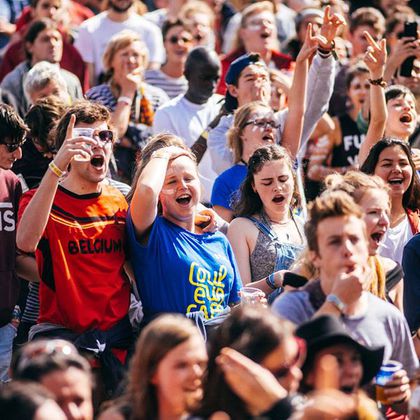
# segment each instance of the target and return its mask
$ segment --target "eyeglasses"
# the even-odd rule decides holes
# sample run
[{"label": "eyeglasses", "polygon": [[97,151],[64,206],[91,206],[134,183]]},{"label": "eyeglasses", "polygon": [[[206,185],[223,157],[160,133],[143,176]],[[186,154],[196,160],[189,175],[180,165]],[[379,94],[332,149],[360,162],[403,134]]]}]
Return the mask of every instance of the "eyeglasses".
[{"label": "eyeglasses", "polygon": [[103,143],[112,143],[114,139],[114,134],[112,130],[102,130],[98,132],[93,134],[94,137],[98,137]]},{"label": "eyeglasses", "polygon": [[5,145],[8,152],[8,153],[12,153],[14,152],[26,142],[26,138],[21,141],[22,142],[12,143],[2,143]]},{"label": "eyeglasses", "polygon": [[181,41],[185,44],[187,44],[192,42],[192,38],[186,37],[179,37],[175,35],[174,35],[166,39],[172,44],[176,44],[180,41]]},{"label": "eyeglasses", "polygon": [[244,127],[248,125],[253,125],[259,129],[263,130],[268,128],[269,127],[272,129],[277,129],[279,128],[279,124],[278,124],[273,120],[268,120],[256,119],[255,119],[247,121],[244,125]]},{"label": "eyeglasses", "polygon": [[272,372],[275,377],[279,379],[279,378],[283,378],[289,374],[290,370],[294,367],[298,367],[300,368],[303,364],[305,360],[306,356],[306,342],[302,339],[298,337],[295,337],[298,349],[296,355],[292,361],[286,365],[284,365],[278,369]]},{"label": "eyeglasses", "polygon": [[274,26],[274,22],[270,19],[266,18],[267,19],[254,19],[250,20],[246,23],[245,27],[251,30],[259,30],[264,25],[268,27]]}]

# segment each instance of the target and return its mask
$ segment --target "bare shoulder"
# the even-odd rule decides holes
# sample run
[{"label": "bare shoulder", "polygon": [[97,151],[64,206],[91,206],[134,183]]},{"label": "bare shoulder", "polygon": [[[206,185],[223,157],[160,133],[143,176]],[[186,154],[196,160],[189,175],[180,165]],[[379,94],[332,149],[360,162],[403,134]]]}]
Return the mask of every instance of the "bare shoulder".
[{"label": "bare shoulder", "polygon": [[228,235],[233,235],[243,237],[248,237],[248,236],[253,234],[257,229],[252,221],[247,218],[243,217],[240,217],[233,219],[230,223],[228,231]]},{"label": "bare shoulder", "polygon": [[379,259],[383,268],[385,272],[388,272],[394,269],[397,265],[397,263],[393,260],[389,258],[381,256],[379,256]]}]

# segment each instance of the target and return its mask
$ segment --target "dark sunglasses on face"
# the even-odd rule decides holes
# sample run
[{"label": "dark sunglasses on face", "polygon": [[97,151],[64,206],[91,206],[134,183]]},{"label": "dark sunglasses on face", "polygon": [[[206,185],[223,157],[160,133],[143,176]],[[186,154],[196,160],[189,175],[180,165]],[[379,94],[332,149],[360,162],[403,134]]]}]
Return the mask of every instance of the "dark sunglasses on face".
[{"label": "dark sunglasses on face", "polygon": [[26,142],[26,139],[25,139],[21,141],[22,142],[7,144],[9,143],[4,143],[9,154],[14,152]]},{"label": "dark sunglasses on face", "polygon": [[98,137],[103,143],[112,143],[114,139],[114,134],[112,130],[102,130],[93,134],[94,137]]},{"label": "dark sunglasses on face", "polygon": [[168,41],[172,44],[176,44],[180,41],[181,41],[185,44],[190,43],[192,42],[192,38],[186,37],[179,37],[175,35],[174,35],[170,37],[169,36]]},{"label": "dark sunglasses on face", "polygon": [[298,349],[296,355],[292,361],[286,365],[284,365],[278,369],[272,372],[275,377],[279,379],[287,376],[293,367],[297,367],[300,368],[303,364],[305,360],[306,356],[306,343],[302,338],[295,337]]}]

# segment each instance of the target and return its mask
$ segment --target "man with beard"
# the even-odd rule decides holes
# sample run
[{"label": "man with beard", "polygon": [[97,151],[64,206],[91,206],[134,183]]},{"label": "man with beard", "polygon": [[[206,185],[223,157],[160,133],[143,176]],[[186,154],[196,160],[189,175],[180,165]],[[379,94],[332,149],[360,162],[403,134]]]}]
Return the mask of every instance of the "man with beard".
[{"label": "man with beard", "polygon": [[125,29],[129,29],[139,34],[141,38],[146,45],[148,50],[149,62],[149,68],[159,68],[164,59],[164,50],[161,32],[157,26],[137,14],[134,6],[135,0],[109,0],[109,5],[107,10],[85,21],[80,27],[77,39],[74,44],[81,54],[89,69],[91,87],[96,85],[99,77],[103,71],[102,57],[108,41],[114,35]]},{"label": "man with beard", "polygon": [[[221,68],[219,59],[216,53],[203,47],[197,47],[190,52],[186,61],[184,74],[188,82],[188,89],[186,93],[171,100],[158,109],[154,117],[153,130],[154,134],[166,131],[178,135],[190,147],[214,118],[218,115],[221,105],[220,101],[222,97],[214,93],[220,77]],[[199,165],[200,180],[204,189],[204,200],[209,201],[213,182],[216,176],[211,167],[210,156],[206,151]]]},{"label": "man with beard", "polygon": [[[94,351],[100,356],[103,365],[115,373],[121,367],[116,357],[123,358],[122,350],[129,345],[132,332],[128,317],[130,286],[123,270],[125,259],[125,220],[127,204],[122,194],[104,181],[108,170],[115,133],[109,127],[110,113],[104,106],[86,101],[80,101],[68,109],[57,125],[56,146],[58,152],[36,191],[30,190],[30,200],[25,209],[19,223],[17,235],[17,245],[23,252],[36,253],[36,260],[41,281],[39,290],[40,306],[38,324],[31,328],[29,338],[44,336],[62,338],[74,341],[77,347]],[[113,377],[107,385],[112,389],[120,378]],[[82,127],[85,131],[84,135],[75,132]],[[115,348],[115,352],[108,351]]]}]

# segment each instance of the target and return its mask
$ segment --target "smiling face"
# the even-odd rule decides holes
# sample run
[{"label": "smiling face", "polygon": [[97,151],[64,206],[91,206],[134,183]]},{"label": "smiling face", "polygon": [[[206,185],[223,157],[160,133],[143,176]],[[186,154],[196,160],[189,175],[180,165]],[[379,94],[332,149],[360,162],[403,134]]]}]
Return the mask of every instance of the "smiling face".
[{"label": "smiling face", "polygon": [[273,213],[283,213],[289,209],[293,195],[294,187],[294,181],[292,172],[290,167],[285,159],[279,159],[270,161],[264,164],[260,171],[254,174],[253,188],[259,196],[263,204],[264,209],[268,214]]},{"label": "smiling face", "polygon": [[196,163],[188,156],[182,155],[173,160],[169,163],[164,182],[159,198],[162,208],[162,213],[165,218],[178,225],[181,223],[190,221],[194,216],[196,207],[200,199],[200,182],[198,176]]},{"label": "smiling face", "polygon": [[249,15],[245,20],[243,26],[239,31],[239,36],[242,41],[247,52],[262,53],[270,49],[274,49],[277,35],[274,14],[268,11],[262,11]]},{"label": "smiling face", "polygon": [[375,168],[374,175],[377,175],[385,181],[389,185],[391,190],[390,193],[391,198],[402,198],[403,194],[407,191],[411,183],[413,175],[413,170],[406,154],[400,146],[394,145],[383,150],[380,154]]},{"label": "smiling face", "polygon": [[189,52],[193,46],[193,39],[191,34],[187,31],[181,26],[175,26],[170,28],[167,33],[164,42],[164,46],[166,51],[167,59],[167,63],[180,63],[184,64],[187,56]]},{"label": "smiling face", "polygon": [[252,64],[243,69],[237,81],[237,86],[233,85],[228,85],[229,92],[232,96],[237,98],[238,106],[239,107],[253,101],[261,101],[268,104],[271,97],[271,87],[268,70],[263,65],[259,64]]},{"label": "smiling face", "polygon": [[357,268],[362,268],[366,266],[369,255],[365,221],[355,216],[336,216],[323,219],[317,226],[317,239],[318,251],[311,251],[315,267],[319,269],[321,278],[336,279],[343,273],[351,273]]},{"label": "smiling face", "polygon": [[364,194],[360,202],[358,203],[364,212],[364,217],[369,243],[369,251],[370,255],[375,255],[379,248],[381,242],[390,224],[390,201],[388,193],[385,190],[369,188]]},{"label": "smiling face", "polygon": [[388,100],[387,105],[388,116],[385,130],[386,136],[395,137],[399,139],[406,140],[414,132],[417,122],[417,114],[415,101],[412,95],[407,94]]},{"label": "smiling face", "polygon": [[5,144],[0,144],[0,169],[4,169],[7,170],[11,169],[15,161],[16,161],[22,158],[22,151],[21,147],[19,147],[15,150],[11,152],[10,152]]},{"label": "smiling face", "polygon": [[168,352],[158,365],[155,373],[152,378],[151,382],[156,388],[159,408],[175,418],[179,418],[198,404],[202,397],[202,380],[207,362],[207,355],[204,342],[197,334]]},{"label": "smiling face", "polygon": [[101,131],[105,130],[109,130],[108,124],[104,121],[100,122],[89,124],[80,122],[75,124],[77,128],[90,128],[94,129],[94,138],[97,142],[97,144],[91,148],[92,154],[90,161],[78,161],[73,159],[71,163],[71,168],[70,175],[79,177],[82,180],[90,184],[96,185],[104,179],[108,173],[109,163],[111,156],[113,143],[100,140],[97,134]]}]

